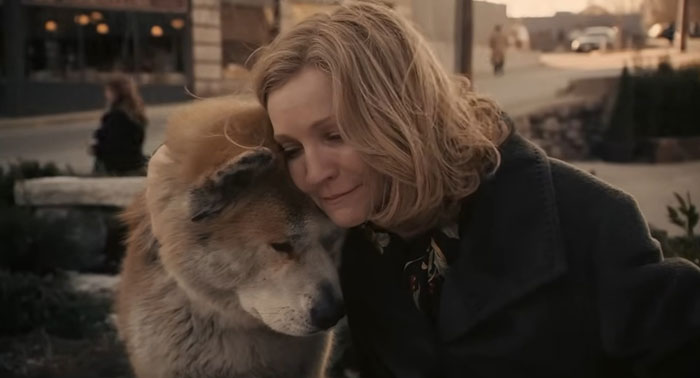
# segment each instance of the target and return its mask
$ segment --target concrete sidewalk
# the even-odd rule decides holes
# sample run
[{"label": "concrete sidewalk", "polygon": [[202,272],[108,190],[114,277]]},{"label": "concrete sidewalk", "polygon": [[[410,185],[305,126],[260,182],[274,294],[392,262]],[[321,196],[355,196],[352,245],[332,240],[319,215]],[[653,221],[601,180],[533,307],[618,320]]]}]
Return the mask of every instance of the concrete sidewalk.
[{"label": "concrete sidewalk", "polygon": [[[6,129],[54,125],[58,126],[80,122],[94,120],[99,120],[105,110],[103,109],[85,111],[51,114],[37,116],[19,117],[14,118],[8,117],[0,117],[0,129]],[[190,101],[164,104],[146,105],[146,114],[149,119],[154,118],[165,118],[179,107],[188,103]]]},{"label": "concrete sidewalk", "polygon": [[683,235],[682,229],[671,223],[668,218],[666,205],[677,206],[676,200],[672,193],[676,192],[685,197],[686,192],[690,193],[691,199],[696,206],[700,205],[700,161],[664,164],[620,164],[604,162],[570,162],[575,166],[625,191],[634,197],[647,221],[655,227],[668,231],[670,235]]}]

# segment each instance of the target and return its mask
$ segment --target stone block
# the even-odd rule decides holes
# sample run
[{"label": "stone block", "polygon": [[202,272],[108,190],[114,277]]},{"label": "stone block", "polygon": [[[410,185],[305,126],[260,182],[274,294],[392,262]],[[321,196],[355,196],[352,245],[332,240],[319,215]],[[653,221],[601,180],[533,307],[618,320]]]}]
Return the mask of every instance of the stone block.
[{"label": "stone block", "polygon": [[193,41],[195,46],[199,43],[211,44],[212,45],[221,44],[222,38],[221,32],[220,28],[211,27],[207,26],[198,26],[193,28]]},{"label": "stone block", "polygon": [[221,4],[221,0],[191,0],[192,8],[206,7],[209,8],[219,8]]},{"label": "stone block", "polygon": [[91,206],[104,206],[125,207],[132,201],[134,196],[142,191],[145,187],[145,177],[108,177],[98,178],[60,177],[49,177],[26,180],[17,182],[14,188],[15,200],[18,205],[33,206],[45,206],[49,205],[64,206],[82,205]]},{"label": "stone block", "polygon": [[193,60],[196,62],[200,61],[204,61],[212,63],[217,62],[221,62],[222,58],[222,50],[220,45],[216,46],[199,45],[195,45],[193,49]]},{"label": "stone block", "polygon": [[219,10],[217,10],[206,8],[196,8],[192,10],[192,22],[194,27],[202,25],[215,26],[221,26],[221,15]]},{"label": "stone block", "polygon": [[212,63],[203,63],[195,62],[194,67],[194,74],[195,80],[199,80],[203,79],[205,80],[209,79],[214,80],[221,80],[223,76],[222,71],[220,64]]},{"label": "stone block", "polygon": [[547,117],[541,125],[541,128],[543,132],[548,133],[556,133],[560,131],[561,127],[560,123],[559,122],[556,117],[553,116]]},{"label": "stone block", "polygon": [[222,88],[221,81],[215,80],[195,80],[195,95],[206,97],[204,96],[218,95],[222,93]]}]

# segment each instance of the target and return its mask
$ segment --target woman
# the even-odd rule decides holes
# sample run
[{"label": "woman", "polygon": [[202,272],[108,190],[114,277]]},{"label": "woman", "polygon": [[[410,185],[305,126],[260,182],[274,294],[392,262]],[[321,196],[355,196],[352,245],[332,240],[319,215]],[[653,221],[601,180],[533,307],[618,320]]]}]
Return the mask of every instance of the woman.
[{"label": "woman", "polygon": [[105,86],[104,92],[107,103],[108,110],[102,117],[100,126],[93,135],[93,143],[88,151],[95,156],[94,171],[99,174],[120,175],[143,174],[145,159],[142,152],[142,148],[147,120],[145,115],[143,102],[136,86],[131,79],[125,76],[117,76],[109,81]]},{"label": "woman", "polygon": [[270,115],[275,135],[294,181],[337,224],[349,230],[340,271],[349,324],[363,377],[700,377],[700,269],[685,260],[663,260],[632,197],[560,161],[553,160],[513,130],[512,125],[493,102],[469,90],[468,80],[446,74],[417,32],[389,8],[365,3],[353,3],[304,21],[262,50],[254,67],[254,90]]}]

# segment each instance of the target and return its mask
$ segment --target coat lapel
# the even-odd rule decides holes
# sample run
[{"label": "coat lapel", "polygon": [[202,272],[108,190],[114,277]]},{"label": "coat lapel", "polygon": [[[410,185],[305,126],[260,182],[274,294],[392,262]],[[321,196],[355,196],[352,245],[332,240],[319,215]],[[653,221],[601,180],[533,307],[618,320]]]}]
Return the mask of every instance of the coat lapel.
[{"label": "coat lapel", "polygon": [[443,286],[438,330],[441,341],[450,341],[458,338],[477,324],[526,294],[561,275],[566,269],[553,187],[548,158],[540,149],[516,134],[512,134],[501,147],[502,161],[498,171],[482,183],[480,188],[463,208],[460,217],[460,255],[448,272]]},{"label": "coat lapel", "polygon": [[[437,359],[436,340],[434,328],[426,316],[415,307],[408,288],[403,287],[402,265],[403,256],[391,255],[397,251],[387,250],[381,254],[363,235],[349,234],[347,240],[353,244],[346,244],[346,253],[361,254],[360,260],[366,274],[361,277],[352,277],[355,283],[361,285],[358,291],[364,293],[361,301],[367,305],[362,312],[368,317],[362,320],[352,318],[352,314],[348,312],[351,328],[354,321],[364,321],[372,324],[373,333],[371,339],[375,352],[382,356],[381,360],[395,377],[426,377],[436,370]],[[361,232],[353,229],[353,233]]]}]

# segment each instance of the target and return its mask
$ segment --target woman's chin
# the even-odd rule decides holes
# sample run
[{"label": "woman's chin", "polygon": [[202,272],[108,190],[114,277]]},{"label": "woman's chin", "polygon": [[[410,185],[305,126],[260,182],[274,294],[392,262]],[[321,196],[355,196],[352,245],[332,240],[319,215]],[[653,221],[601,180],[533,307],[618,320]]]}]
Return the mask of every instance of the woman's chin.
[{"label": "woman's chin", "polygon": [[363,224],[367,219],[367,214],[358,210],[361,210],[357,208],[336,208],[334,209],[324,210],[332,222],[338,226],[342,228],[351,228]]}]

